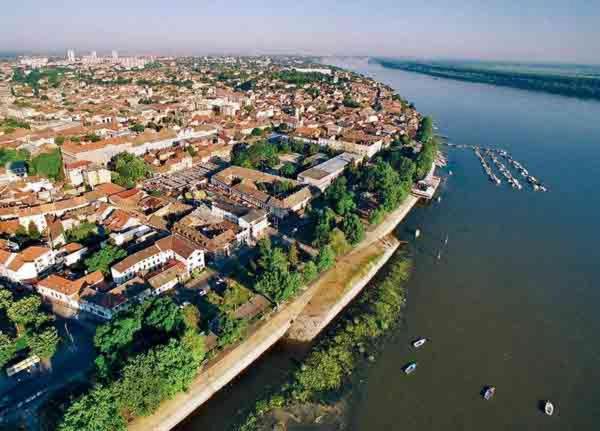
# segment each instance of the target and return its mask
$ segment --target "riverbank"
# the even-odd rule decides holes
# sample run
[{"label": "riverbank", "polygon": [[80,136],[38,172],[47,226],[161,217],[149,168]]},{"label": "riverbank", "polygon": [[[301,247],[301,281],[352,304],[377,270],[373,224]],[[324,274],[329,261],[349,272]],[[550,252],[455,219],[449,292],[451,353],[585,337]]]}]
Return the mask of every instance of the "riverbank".
[{"label": "riverbank", "polygon": [[[265,317],[250,328],[248,336],[241,342],[222,351],[204,366],[188,390],[162,403],[158,410],[150,416],[137,418],[128,425],[129,431],[167,431],[173,428],[244,370],[254,361],[284,336],[312,299],[319,292],[323,292],[336,276],[337,262],[336,266],[323,274],[320,278],[309,286],[297,297]],[[367,232],[362,242],[348,255],[341,258],[339,262],[356,253],[369,256],[368,262],[380,268],[394,252],[387,251],[395,245],[391,242],[386,245],[384,238],[388,236],[418,202],[419,198],[409,195],[401,205],[374,228]],[[346,304],[364,287],[377,271],[369,271],[362,276],[349,280],[353,285],[344,287],[353,293],[352,297],[348,296]],[[338,311],[334,313],[320,312],[317,327],[323,329],[339,312],[344,307],[338,307]],[[340,303],[340,296],[335,296],[329,303]],[[377,255],[386,258],[377,260]]]},{"label": "riverbank", "polygon": [[597,68],[588,65],[588,74],[582,74],[575,68],[571,69],[555,67],[523,64],[480,63],[440,62],[433,63],[393,60],[374,58],[374,62],[386,68],[401,70],[428,75],[437,78],[442,78],[501,86],[561,95],[571,97],[600,100],[600,80],[597,76]]},{"label": "riverbank", "polygon": [[380,272],[373,284],[365,290],[359,301],[345,311],[342,318],[311,351],[302,364],[293,373],[291,379],[264,399],[257,402],[255,406],[236,429],[240,431],[285,430],[291,425],[308,427],[315,430],[332,430],[345,429],[344,417],[347,413],[348,398],[343,395],[348,393],[351,377],[364,363],[375,361],[374,352],[377,348],[378,340],[391,329],[398,320],[405,302],[405,293],[404,286],[410,276],[412,261],[403,253],[397,253],[385,271]]},{"label": "riverbank", "polygon": [[410,194],[397,209],[388,215],[382,223],[366,233],[365,239],[351,252],[337,261],[335,267],[322,276],[318,283],[316,291],[311,300],[293,323],[286,335],[287,339],[300,342],[311,341],[355,298],[395,252],[401,243],[391,233],[420,199]]}]

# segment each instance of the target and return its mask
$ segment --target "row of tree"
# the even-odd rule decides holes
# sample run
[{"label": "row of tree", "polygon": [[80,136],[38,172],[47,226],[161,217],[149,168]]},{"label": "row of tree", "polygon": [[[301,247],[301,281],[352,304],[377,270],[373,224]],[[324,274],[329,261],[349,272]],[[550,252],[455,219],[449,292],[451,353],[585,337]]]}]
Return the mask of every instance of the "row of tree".
[{"label": "row of tree", "polygon": [[127,421],[139,416],[149,415],[157,409],[161,402],[188,388],[194,378],[205,355],[204,336],[199,332],[200,316],[196,307],[189,305],[181,309],[168,297],[161,297],[138,305],[117,315],[112,321],[98,327],[94,340],[98,355],[96,359],[96,385],[69,405],[58,427],[62,431],[114,431],[125,430]]},{"label": "row of tree", "polygon": [[42,309],[42,303],[40,297],[36,295],[29,295],[16,300],[10,290],[0,288],[0,308],[1,320],[5,322],[3,331],[0,331],[0,367],[3,367],[18,356],[36,355],[44,359],[52,358],[57,349],[60,339],[54,323],[53,317]]}]

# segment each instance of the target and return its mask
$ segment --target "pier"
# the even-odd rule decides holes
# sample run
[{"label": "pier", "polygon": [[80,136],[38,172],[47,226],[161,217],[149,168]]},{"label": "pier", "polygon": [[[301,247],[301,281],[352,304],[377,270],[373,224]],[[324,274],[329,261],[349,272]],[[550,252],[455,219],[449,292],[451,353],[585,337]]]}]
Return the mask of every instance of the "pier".
[{"label": "pier", "polygon": [[[506,150],[501,149],[462,144],[457,144],[446,142],[443,144],[449,147],[459,149],[470,149],[474,151],[490,181],[497,185],[501,185],[502,181],[492,167],[492,164],[511,187],[517,190],[523,190],[524,188],[514,172],[517,172],[526,182],[530,184],[532,190],[536,192],[545,192],[549,190],[542,182],[532,175],[528,171],[523,164],[514,159]],[[500,160],[505,159],[506,164]]]}]

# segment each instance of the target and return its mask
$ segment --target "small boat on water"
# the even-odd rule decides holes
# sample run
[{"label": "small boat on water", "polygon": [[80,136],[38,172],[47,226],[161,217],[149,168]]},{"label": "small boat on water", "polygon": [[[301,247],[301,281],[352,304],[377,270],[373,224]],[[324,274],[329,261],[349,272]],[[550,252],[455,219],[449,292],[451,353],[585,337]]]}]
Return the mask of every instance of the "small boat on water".
[{"label": "small boat on water", "polygon": [[419,348],[425,344],[428,341],[427,338],[420,338],[416,340],[412,343],[412,344],[414,348]]},{"label": "small boat on water", "polygon": [[417,367],[417,363],[416,362],[412,362],[405,366],[403,370],[405,374],[410,375],[408,374],[412,374],[415,371]]},{"label": "small boat on water", "polygon": [[554,411],[554,406],[552,402],[548,401],[546,401],[544,405],[544,411],[546,415],[551,416],[553,415]]},{"label": "small boat on water", "polygon": [[496,390],[497,389],[493,386],[492,386],[485,388],[483,395],[484,399],[486,400],[490,400],[494,397]]}]

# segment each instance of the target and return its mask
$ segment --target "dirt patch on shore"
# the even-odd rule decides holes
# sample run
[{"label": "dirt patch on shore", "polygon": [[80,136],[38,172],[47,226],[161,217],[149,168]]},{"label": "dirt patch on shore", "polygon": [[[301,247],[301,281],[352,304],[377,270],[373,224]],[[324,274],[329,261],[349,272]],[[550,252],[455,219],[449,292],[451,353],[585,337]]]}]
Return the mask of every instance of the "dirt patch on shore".
[{"label": "dirt patch on shore", "polygon": [[312,403],[295,405],[284,409],[275,409],[261,419],[258,429],[264,431],[338,431],[346,429],[346,416],[348,409],[348,401],[344,399],[332,405],[325,405]]}]

